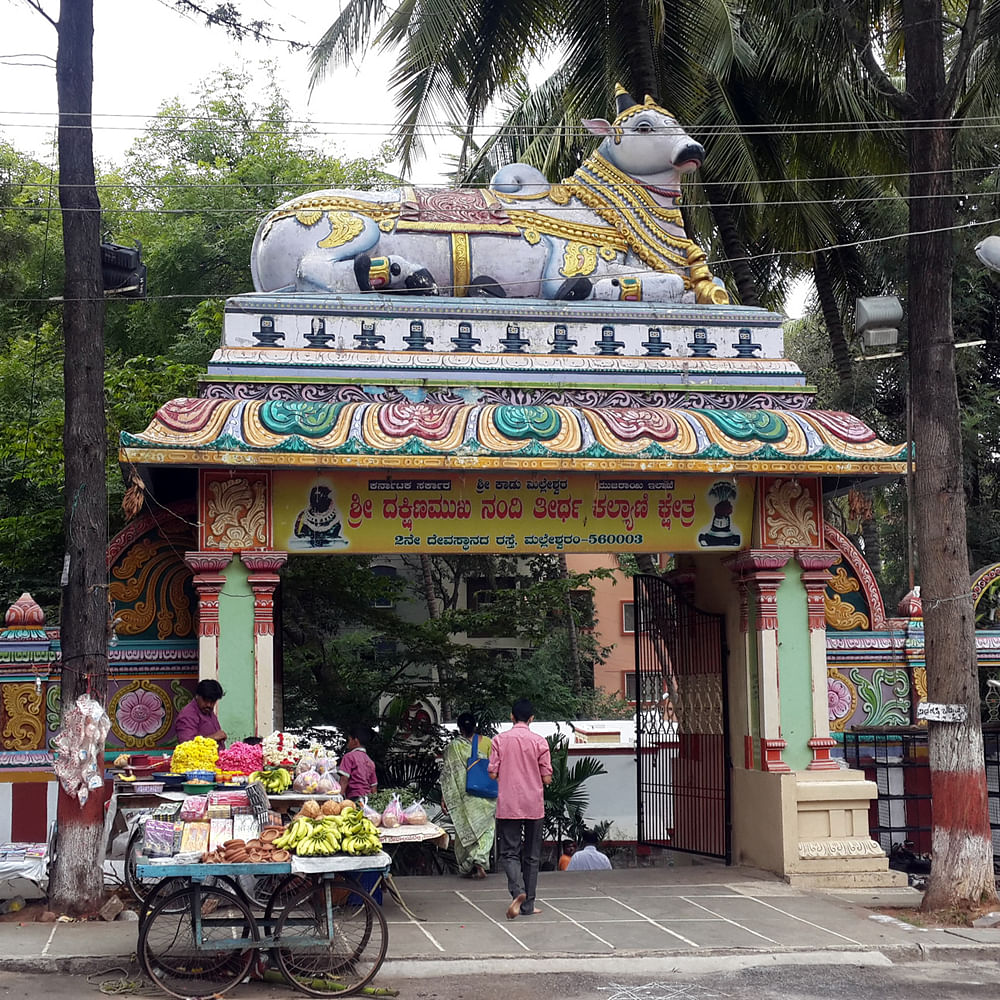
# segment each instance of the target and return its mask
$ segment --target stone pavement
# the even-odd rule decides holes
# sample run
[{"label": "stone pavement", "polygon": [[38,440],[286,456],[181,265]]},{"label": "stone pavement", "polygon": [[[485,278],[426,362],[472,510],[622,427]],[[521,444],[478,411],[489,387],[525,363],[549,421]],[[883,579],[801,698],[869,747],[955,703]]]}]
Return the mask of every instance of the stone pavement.
[{"label": "stone pavement", "polygon": [[[544,912],[510,921],[504,917],[509,899],[502,874],[478,882],[447,876],[398,878],[397,886],[416,919],[411,918],[386,895],[383,909],[389,925],[389,951],[378,981],[463,974],[583,971],[643,973],[696,968],[701,963],[749,965],[779,962],[822,964],[878,964],[925,959],[997,958],[1000,931],[959,928],[925,930],[872,912],[876,906],[919,906],[919,893],[911,889],[828,891],[794,888],[764,873],[699,861],[674,867],[540,874],[537,903]],[[0,923],[0,969],[21,971],[94,972],[128,961],[135,951],[137,923]]]}]

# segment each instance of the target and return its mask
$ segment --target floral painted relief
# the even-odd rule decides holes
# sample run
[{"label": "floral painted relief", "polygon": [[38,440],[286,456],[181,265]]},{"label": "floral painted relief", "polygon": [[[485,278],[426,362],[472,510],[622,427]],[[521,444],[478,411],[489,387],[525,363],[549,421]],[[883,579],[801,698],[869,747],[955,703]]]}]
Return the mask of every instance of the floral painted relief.
[{"label": "floral painted relief", "polygon": [[855,688],[849,679],[835,670],[829,669],[827,678],[828,690],[828,715],[831,731],[838,732],[843,732],[854,713],[857,703],[857,696]]},{"label": "floral painted relief", "polygon": [[121,687],[111,699],[109,710],[114,735],[127,747],[146,748],[155,746],[166,733],[173,721],[174,713],[170,698],[164,690],[152,682],[144,679],[137,679]]},{"label": "floral painted relief", "polygon": [[815,483],[792,479],[773,481],[767,488],[763,498],[764,538],[767,545],[789,548],[817,546],[820,542],[819,507],[814,491]]}]

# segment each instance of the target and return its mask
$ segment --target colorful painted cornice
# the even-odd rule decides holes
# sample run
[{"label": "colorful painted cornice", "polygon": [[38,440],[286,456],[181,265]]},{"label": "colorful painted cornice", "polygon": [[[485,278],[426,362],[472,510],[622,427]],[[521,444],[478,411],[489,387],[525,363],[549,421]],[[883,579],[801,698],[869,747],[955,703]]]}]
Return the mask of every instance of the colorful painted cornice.
[{"label": "colorful painted cornice", "polygon": [[489,468],[545,468],[548,459],[567,471],[618,469],[652,471],[808,472],[814,474],[900,474],[905,472],[906,445],[888,445],[860,420],[846,413],[824,411],[734,410],[399,402],[328,402],[189,398],[173,400],[161,408],[143,434],[121,434],[121,460],[135,464],[234,465],[267,467],[380,465],[386,467]]}]

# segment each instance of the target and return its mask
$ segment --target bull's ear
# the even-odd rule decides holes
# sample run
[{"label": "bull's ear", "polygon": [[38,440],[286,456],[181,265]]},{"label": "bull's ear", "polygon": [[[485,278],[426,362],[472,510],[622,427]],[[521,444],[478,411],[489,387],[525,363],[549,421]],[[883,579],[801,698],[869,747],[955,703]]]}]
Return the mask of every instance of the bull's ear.
[{"label": "bull's ear", "polygon": [[605,119],[585,119],[581,122],[592,134],[600,136],[612,135],[612,124]]}]

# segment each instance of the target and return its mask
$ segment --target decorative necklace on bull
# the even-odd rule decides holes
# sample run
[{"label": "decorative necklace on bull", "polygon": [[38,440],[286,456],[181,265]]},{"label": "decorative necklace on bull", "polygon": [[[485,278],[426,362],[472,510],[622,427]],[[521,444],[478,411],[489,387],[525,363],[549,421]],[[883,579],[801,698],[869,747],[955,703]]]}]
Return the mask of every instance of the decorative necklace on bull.
[{"label": "decorative necklace on bull", "polygon": [[[686,235],[679,207],[680,191],[642,183],[620,169],[596,150],[564,183],[576,197],[617,230],[631,249],[644,263],[658,270],[674,270],[687,267],[704,255]],[[621,142],[624,124],[632,117],[652,109],[673,119],[673,114],[660,107],[649,95],[640,105],[618,84],[616,91],[618,114],[612,125],[615,145]],[[671,200],[666,207],[656,201],[653,194]]]}]

